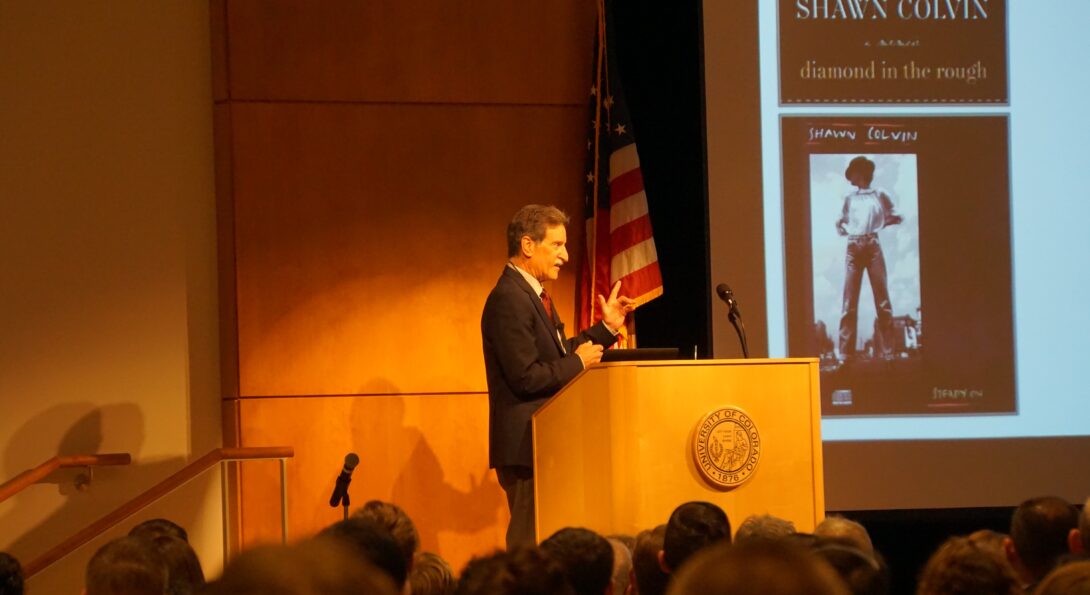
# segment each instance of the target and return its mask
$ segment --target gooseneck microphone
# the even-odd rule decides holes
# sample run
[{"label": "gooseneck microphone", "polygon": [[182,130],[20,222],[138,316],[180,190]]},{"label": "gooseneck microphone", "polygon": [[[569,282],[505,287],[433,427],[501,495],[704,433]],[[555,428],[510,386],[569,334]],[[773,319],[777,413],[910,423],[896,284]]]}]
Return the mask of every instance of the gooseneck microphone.
[{"label": "gooseneck microphone", "polygon": [[734,327],[739,337],[743,353],[744,358],[749,358],[748,348],[744,324],[742,317],[732,290],[724,283],[719,283],[716,288],[716,292],[720,299],[724,301],[728,307],[728,318]]},{"label": "gooseneck microphone", "polygon": [[344,464],[340,474],[336,480],[336,484],[330,499],[329,503],[331,507],[343,506],[345,511],[345,517],[347,518],[348,507],[350,506],[350,501],[348,489],[354,469],[358,466],[360,459],[356,453],[348,453],[344,459]]}]

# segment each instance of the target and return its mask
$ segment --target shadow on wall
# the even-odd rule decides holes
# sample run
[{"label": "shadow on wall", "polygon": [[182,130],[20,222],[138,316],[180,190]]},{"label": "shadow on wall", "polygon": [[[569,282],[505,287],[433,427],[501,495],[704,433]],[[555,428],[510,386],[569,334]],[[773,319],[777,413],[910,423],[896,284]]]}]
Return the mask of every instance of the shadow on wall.
[{"label": "shadow on wall", "polygon": [[[441,553],[440,534],[468,535],[498,526],[498,511],[506,512],[506,502],[500,487],[487,465],[487,414],[482,428],[467,429],[452,409],[457,407],[455,397],[406,396],[389,398],[390,407],[378,432],[383,435],[366,439],[366,443],[388,444],[392,452],[378,453],[393,474],[390,500],[407,510],[419,533],[421,550]],[[375,429],[367,399],[354,402],[351,423],[354,436],[363,429]],[[398,388],[386,380],[376,380],[363,387],[362,394],[398,395]],[[452,482],[447,476],[447,469],[466,474],[467,482]],[[476,456],[465,451],[483,443],[485,449]],[[445,455],[441,459],[431,445],[434,440]],[[466,439],[465,432],[483,432],[480,437]],[[407,415],[407,402],[414,410]],[[357,508],[365,502],[355,502]]]},{"label": "shadow on wall", "polygon": [[[6,502],[0,520],[4,533],[0,548],[26,563],[40,555],[181,467],[183,462],[181,456],[147,463],[139,459],[145,436],[144,414],[137,404],[125,403],[97,406],[90,403],[65,403],[53,407],[33,417],[10,436],[4,450],[4,481],[55,456],[128,452],[132,455],[133,463],[127,466],[94,468],[90,483],[83,489],[76,489],[77,478],[88,473],[86,469],[59,470],[41,482],[26,489]],[[61,436],[55,450],[44,446],[56,435]],[[176,522],[186,526],[193,523],[193,518],[176,518]]]}]

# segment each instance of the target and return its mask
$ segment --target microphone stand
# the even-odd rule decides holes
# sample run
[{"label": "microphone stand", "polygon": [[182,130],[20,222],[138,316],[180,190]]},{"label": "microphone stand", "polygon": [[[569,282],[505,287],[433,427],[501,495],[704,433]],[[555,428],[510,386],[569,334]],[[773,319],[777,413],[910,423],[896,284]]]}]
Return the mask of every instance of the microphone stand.
[{"label": "microphone stand", "polygon": [[741,315],[738,313],[736,308],[730,307],[728,314],[728,318],[734,327],[739,338],[743,353],[744,358],[748,359],[749,355],[744,323],[741,319]]},{"label": "microphone stand", "polygon": [[344,496],[342,500],[343,514],[343,519],[346,520],[350,517],[349,516],[350,498],[346,486],[346,490]]}]

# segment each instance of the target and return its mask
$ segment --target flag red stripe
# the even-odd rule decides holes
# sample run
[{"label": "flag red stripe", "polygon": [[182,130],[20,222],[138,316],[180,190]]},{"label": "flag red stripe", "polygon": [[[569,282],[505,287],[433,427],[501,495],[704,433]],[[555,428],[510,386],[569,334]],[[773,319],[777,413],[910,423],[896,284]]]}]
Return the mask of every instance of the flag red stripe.
[{"label": "flag red stripe", "polygon": [[651,292],[658,290],[654,295],[647,297],[644,301],[661,294],[662,283],[661,272],[657,261],[620,278],[622,282],[621,294],[627,295],[641,303],[640,298]]},{"label": "flag red stripe", "polygon": [[611,255],[615,255],[644,241],[652,238],[653,234],[649,215],[645,215],[637,219],[629,222],[613,230],[610,239],[610,249]]},{"label": "flag red stripe", "polygon": [[637,167],[615,178],[610,181],[610,201],[611,205],[616,204],[622,200],[645,189],[642,178],[641,168]]}]

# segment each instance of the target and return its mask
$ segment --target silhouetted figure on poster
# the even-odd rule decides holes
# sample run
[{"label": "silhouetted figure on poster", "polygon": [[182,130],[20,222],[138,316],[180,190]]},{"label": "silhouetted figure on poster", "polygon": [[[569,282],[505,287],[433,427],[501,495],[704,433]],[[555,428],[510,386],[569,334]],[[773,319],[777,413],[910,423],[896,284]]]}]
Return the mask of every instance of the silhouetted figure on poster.
[{"label": "silhouetted figure on poster", "polygon": [[885,191],[871,187],[875,170],[874,162],[862,156],[852,159],[844,174],[856,189],[845,197],[841,215],[836,224],[838,234],[847,237],[846,268],[843,296],[843,306],[839,334],[840,360],[845,361],[856,355],[858,306],[863,272],[867,271],[875,304],[877,316],[873,344],[875,357],[888,354],[889,336],[892,319],[892,310],[887,283],[887,268],[877,233],[885,227],[901,223],[903,219],[895,210],[892,200]]}]

